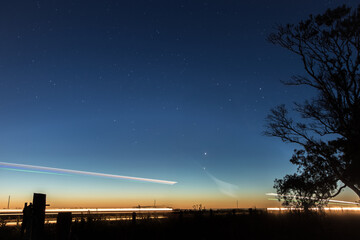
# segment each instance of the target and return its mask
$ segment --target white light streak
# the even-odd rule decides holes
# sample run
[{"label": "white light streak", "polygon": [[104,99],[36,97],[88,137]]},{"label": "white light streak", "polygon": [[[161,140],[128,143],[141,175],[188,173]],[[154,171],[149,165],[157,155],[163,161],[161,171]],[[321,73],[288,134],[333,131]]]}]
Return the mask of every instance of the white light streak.
[{"label": "white light streak", "polygon": [[[322,208],[322,210],[329,211],[360,211],[360,207],[330,207],[332,208],[326,207],[328,208]],[[267,211],[285,211],[296,210],[300,210],[302,209],[290,208],[267,208]],[[312,210],[320,210],[317,208],[309,208]]]},{"label": "white light streak", "polygon": [[140,181],[157,183],[166,184],[172,185],[178,183],[174,181],[161,180],[145,178],[135,177],[116,175],[112,174],[100,173],[83,171],[75,170],[47,167],[30,165],[20,164],[1,162],[0,163],[0,167],[20,168],[33,170],[48,171],[58,173],[65,173],[76,174],[93,176],[108,177],[106,178],[124,179]]},{"label": "white light streak", "polygon": [[136,212],[143,211],[141,212],[156,211],[171,211],[174,209],[170,208],[90,208],[78,209],[74,208],[76,209],[46,209],[46,213],[50,213],[67,212],[111,212]]},{"label": "white light streak", "polygon": [[[345,201],[339,200],[327,200],[330,202],[335,203],[350,204],[359,205],[360,203],[356,202]],[[266,195],[270,196],[274,196],[278,197],[276,196],[285,197],[295,197],[292,195],[279,195],[275,193],[266,193]],[[306,198],[304,197],[298,197],[301,198]]]}]

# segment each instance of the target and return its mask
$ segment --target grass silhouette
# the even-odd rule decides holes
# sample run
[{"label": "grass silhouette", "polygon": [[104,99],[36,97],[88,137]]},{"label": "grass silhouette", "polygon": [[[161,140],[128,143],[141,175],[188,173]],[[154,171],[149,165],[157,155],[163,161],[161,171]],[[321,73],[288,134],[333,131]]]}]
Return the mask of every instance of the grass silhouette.
[{"label": "grass silhouette", "polygon": [[[113,239],[222,239],[263,239],[356,239],[358,235],[358,225],[360,221],[360,214],[312,213],[308,214],[295,212],[291,213],[268,213],[264,211],[253,211],[252,214],[247,213],[239,214],[231,211],[227,212],[207,211],[185,211],[173,213],[167,218],[158,219],[150,218],[137,219],[137,222],[129,221],[105,221],[92,216],[86,217],[80,221],[72,222],[70,240]],[[20,236],[20,227],[10,227],[4,226],[0,228],[0,239],[13,240],[18,240]],[[45,233],[44,240],[51,239],[57,239],[56,234],[56,224],[47,224],[45,227]]]}]

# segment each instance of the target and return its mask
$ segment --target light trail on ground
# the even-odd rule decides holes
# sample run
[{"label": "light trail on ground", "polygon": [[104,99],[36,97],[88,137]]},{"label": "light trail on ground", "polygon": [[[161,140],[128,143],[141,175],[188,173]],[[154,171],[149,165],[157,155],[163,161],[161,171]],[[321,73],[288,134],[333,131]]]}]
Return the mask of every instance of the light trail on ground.
[{"label": "light trail on ground", "polygon": [[[360,211],[360,207],[325,207],[320,210],[331,211]],[[289,211],[296,210],[300,210],[302,209],[294,208],[267,208],[267,211]],[[310,210],[314,210],[317,211],[320,209],[316,208],[310,208]]]},{"label": "light trail on ground", "polygon": [[[356,202],[345,201],[339,200],[327,200],[331,203],[348,204],[355,205],[359,205],[360,203]],[[285,197],[296,197],[292,195],[281,195],[274,193],[266,193],[267,196]],[[301,198],[305,198],[306,200],[306,197],[298,197]],[[310,198],[315,200],[317,199],[314,198]]]},{"label": "light trail on ground", "polygon": [[64,173],[71,174],[84,175],[102,177],[118,179],[123,179],[139,181],[156,183],[172,185],[176,184],[178,182],[163,180],[146,178],[134,177],[126,176],[111,174],[92,172],[75,170],[67,169],[56,168],[40,166],[30,165],[11,163],[4,162],[0,162],[0,168],[2,168],[6,170],[13,169],[11,170],[16,170],[32,172],[33,173],[37,171],[41,171],[42,173],[55,174],[60,174]]},{"label": "light trail on ground", "polygon": [[[174,210],[171,208],[70,208],[50,209],[52,208],[44,210],[46,214],[52,214],[62,212],[83,213],[111,213],[130,212],[170,212]],[[24,209],[0,209],[0,215],[2,214],[6,215],[17,214],[22,214],[23,210]]]}]

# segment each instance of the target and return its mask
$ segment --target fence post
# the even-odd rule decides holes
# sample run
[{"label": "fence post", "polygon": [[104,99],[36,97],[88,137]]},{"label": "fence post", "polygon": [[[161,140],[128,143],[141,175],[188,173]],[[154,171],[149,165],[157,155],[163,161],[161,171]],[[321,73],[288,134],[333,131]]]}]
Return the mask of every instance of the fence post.
[{"label": "fence post", "polygon": [[56,225],[57,231],[57,239],[60,240],[66,240],[70,239],[70,235],[72,220],[72,213],[70,212],[59,212],[57,216],[57,227]]},{"label": "fence post", "polygon": [[46,194],[36,193],[34,193],[33,198],[33,204],[32,225],[32,240],[42,240],[43,236],[45,219],[46,198]]}]

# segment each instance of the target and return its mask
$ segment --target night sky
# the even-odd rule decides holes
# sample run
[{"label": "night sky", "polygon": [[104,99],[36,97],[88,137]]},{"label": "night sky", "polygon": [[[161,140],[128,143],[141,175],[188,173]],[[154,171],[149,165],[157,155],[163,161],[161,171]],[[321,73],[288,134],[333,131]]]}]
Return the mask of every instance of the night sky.
[{"label": "night sky", "polygon": [[[265,118],[271,108],[282,103],[290,104],[310,97],[315,93],[306,88],[283,86],[279,80],[288,80],[292,75],[304,73],[300,59],[285,50],[266,41],[266,37],[279,24],[296,23],[310,14],[317,14],[345,3],[354,7],[359,1],[264,1],[98,1],[15,0],[0,2],[0,162],[18,163],[177,181],[173,186],[124,180],[118,180],[86,176],[31,173],[0,169],[0,208],[7,207],[8,196],[11,195],[11,207],[21,207],[25,201],[31,201],[33,191],[46,193],[52,207],[122,207],[157,204],[164,206],[191,208],[195,204],[202,204],[207,208],[236,207],[236,200],[243,207],[279,206],[279,203],[267,200],[265,193],[272,192],[273,180],[296,170],[288,161],[295,145],[284,144],[280,140],[263,136]],[[349,193],[342,197],[351,201],[357,198]]]}]

